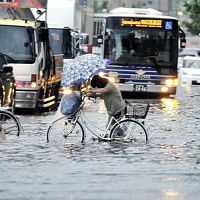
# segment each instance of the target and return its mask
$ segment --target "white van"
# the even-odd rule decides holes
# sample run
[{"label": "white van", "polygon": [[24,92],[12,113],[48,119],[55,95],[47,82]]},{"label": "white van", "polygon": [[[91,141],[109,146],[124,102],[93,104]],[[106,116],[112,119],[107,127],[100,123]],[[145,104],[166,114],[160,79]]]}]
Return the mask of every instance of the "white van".
[{"label": "white van", "polygon": [[183,64],[181,68],[179,70],[179,77],[180,83],[182,86],[187,85],[200,85],[200,57],[188,56],[187,56],[183,58]]},{"label": "white van", "polygon": [[186,48],[182,50],[179,52],[179,57],[192,56],[196,57],[200,56],[200,48]]}]

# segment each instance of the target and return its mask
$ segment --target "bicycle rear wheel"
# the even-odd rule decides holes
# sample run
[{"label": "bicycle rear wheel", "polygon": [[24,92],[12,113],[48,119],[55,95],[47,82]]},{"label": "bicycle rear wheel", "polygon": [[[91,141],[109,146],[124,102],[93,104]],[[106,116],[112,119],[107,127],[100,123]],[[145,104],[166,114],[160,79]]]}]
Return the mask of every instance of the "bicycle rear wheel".
[{"label": "bicycle rear wheel", "polygon": [[47,131],[47,142],[51,142],[55,141],[59,142],[63,141],[65,143],[70,143],[74,144],[79,143],[83,143],[85,138],[85,135],[84,130],[80,122],[78,121],[74,121],[76,120],[72,118],[63,117],[65,118],[61,118],[53,122],[49,127]]},{"label": "bicycle rear wheel", "polygon": [[130,142],[145,143],[148,141],[148,137],[147,132],[144,126],[139,122],[135,120],[131,119],[124,119],[115,124],[110,133],[111,140],[115,141],[124,142]]},{"label": "bicycle rear wheel", "polygon": [[21,129],[19,121],[16,116],[11,113],[11,112],[4,110],[0,110],[0,132],[1,130],[4,134],[11,135],[15,135],[19,136],[20,134]]}]

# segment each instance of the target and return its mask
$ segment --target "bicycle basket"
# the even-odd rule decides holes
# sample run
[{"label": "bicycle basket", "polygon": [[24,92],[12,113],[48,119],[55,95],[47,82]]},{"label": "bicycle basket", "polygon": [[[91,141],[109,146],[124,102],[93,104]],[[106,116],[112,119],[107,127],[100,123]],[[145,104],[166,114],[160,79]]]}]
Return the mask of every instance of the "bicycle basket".
[{"label": "bicycle basket", "polygon": [[134,105],[129,103],[126,107],[127,107],[127,110],[126,117],[130,118],[141,119],[139,118],[144,119],[145,119],[147,115],[150,105],[149,103],[147,104],[136,104]]}]

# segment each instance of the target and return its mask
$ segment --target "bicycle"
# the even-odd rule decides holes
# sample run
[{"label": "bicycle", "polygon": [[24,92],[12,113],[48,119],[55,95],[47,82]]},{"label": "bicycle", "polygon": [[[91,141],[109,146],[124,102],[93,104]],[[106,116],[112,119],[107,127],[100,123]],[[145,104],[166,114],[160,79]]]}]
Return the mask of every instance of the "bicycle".
[{"label": "bicycle", "polygon": [[[61,136],[66,139],[66,140],[70,145],[70,141],[72,144],[77,143],[85,143],[86,133],[85,128],[91,132],[95,136],[96,136],[99,141],[118,142],[137,142],[148,143],[148,136],[147,131],[144,126],[144,120],[148,112],[150,106],[149,103],[142,107],[142,113],[138,113],[138,109],[137,109],[130,103],[126,101],[126,111],[124,116],[121,120],[117,120],[113,115],[107,127],[108,128],[103,129],[94,125],[86,116],[84,112],[85,99],[87,96],[89,100],[91,100],[91,96],[84,95],[82,99],[79,107],[74,113],[69,116],[62,116],[52,122],[48,128],[47,133],[47,143],[51,142],[50,141],[50,132],[56,131],[56,135],[60,136],[59,131],[61,132]],[[96,131],[98,129],[105,134],[97,134]],[[113,119],[116,122],[109,129],[111,123]],[[60,125],[56,127],[56,124]],[[92,129],[95,128],[95,130]]]},{"label": "bicycle", "polygon": [[19,136],[22,130],[22,128],[19,120],[10,110],[9,112],[9,108],[5,107],[0,107],[0,133],[3,132],[4,134],[13,135]]}]

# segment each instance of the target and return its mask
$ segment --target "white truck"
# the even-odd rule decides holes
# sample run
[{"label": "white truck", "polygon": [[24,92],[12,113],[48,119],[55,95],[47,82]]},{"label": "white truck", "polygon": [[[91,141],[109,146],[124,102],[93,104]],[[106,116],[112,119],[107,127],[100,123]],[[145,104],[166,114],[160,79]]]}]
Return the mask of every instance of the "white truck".
[{"label": "white truck", "polygon": [[6,58],[8,62],[12,65],[16,82],[15,108],[41,109],[50,108],[57,105],[58,94],[61,78],[61,71],[56,70],[63,67],[63,59],[62,55],[57,56],[52,56],[49,49],[48,38],[48,32],[40,26],[36,26],[35,21],[22,20],[18,19],[0,19],[0,51],[7,55]]},{"label": "white truck", "polygon": [[[46,20],[49,32],[49,40],[50,46],[54,54],[63,54],[64,58],[64,64],[70,59],[74,58],[80,50],[87,51],[87,45],[89,42],[89,35],[85,33],[85,20],[88,15],[86,11],[86,6],[83,2],[85,1],[75,0],[48,0],[47,6],[47,10],[42,10],[39,12],[35,9],[31,9],[34,15],[38,20],[42,21]],[[37,15],[41,13],[45,13],[42,15]]]},{"label": "white truck", "polygon": [[[49,35],[49,44],[53,54],[56,55],[63,55],[63,65],[66,65],[68,61],[76,57],[78,53],[88,53],[88,47],[87,45],[89,41],[89,34],[83,33],[85,30],[85,21],[87,14],[85,9],[85,5],[79,0],[48,0],[47,10],[43,10],[31,9],[33,14],[38,21],[46,21],[48,29]],[[61,98],[64,88],[60,87],[60,92],[59,99]]]}]

